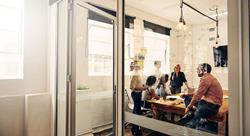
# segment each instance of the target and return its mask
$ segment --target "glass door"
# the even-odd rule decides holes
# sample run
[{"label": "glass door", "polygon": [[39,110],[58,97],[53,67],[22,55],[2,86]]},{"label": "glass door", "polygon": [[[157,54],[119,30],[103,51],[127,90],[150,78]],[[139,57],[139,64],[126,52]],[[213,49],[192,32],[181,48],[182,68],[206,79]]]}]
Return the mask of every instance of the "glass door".
[{"label": "glass door", "polygon": [[86,3],[81,0],[75,0],[71,6],[68,2],[63,1],[58,4],[58,50],[57,57],[58,55],[57,96],[57,122],[56,120],[57,128],[57,136],[75,135],[79,136],[86,135],[113,135],[114,108],[114,103],[113,99],[114,91],[114,58],[115,36],[114,21],[115,17],[101,10],[96,7]]},{"label": "glass door", "polygon": [[114,65],[113,61],[114,47],[114,17],[106,13],[95,7],[85,3],[81,1],[77,1],[74,5],[73,24],[73,46],[72,50],[73,52],[72,57],[76,57],[74,63],[71,63],[76,66],[72,68],[72,72],[76,74],[71,77],[76,79],[74,84],[76,89],[70,91],[75,91],[75,134],[78,135],[90,134],[91,135],[103,135],[112,134],[113,130],[113,105],[114,75]]}]

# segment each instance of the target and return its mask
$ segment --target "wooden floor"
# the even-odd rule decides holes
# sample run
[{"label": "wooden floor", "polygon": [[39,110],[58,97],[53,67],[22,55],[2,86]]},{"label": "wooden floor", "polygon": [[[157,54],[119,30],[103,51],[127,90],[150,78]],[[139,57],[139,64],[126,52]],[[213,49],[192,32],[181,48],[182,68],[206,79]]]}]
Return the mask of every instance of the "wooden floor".
[{"label": "wooden floor", "polygon": [[[145,128],[142,128],[143,136],[168,136],[168,135],[163,134],[156,132],[153,131]],[[107,130],[94,134],[94,136],[113,136],[111,135],[112,129],[108,129],[110,130]],[[131,125],[129,125],[125,130],[125,135],[123,136],[133,136],[131,132]]]}]

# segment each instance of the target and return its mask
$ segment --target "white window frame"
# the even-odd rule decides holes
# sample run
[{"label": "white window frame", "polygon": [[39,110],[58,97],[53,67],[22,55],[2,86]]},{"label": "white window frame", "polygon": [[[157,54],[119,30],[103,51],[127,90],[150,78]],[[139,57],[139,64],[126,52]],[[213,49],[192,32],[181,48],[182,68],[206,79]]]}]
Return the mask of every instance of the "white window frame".
[{"label": "white window frame", "polygon": [[[130,62],[132,62],[134,57],[134,29],[125,28],[125,72],[124,74],[127,75],[129,75],[130,71],[128,70],[130,69],[129,66]],[[126,39],[126,34],[128,34],[128,39]],[[126,43],[127,40],[128,43]]]},{"label": "white window frame", "polygon": [[[87,48],[88,52],[87,51],[88,59],[88,76],[94,77],[95,76],[111,76],[113,71],[111,69],[110,73],[106,72],[108,73],[105,72],[101,73],[101,74],[97,72],[91,71],[93,72],[89,71],[92,69],[89,69],[90,62],[90,58],[88,58],[92,55],[89,53],[89,49],[91,45],[90,44],[90,37],[89,37],[90,35],[88,34],[88,50]],[[98,27],[103,28],[108,30],[113,31],[113,26],[114,25],[105,23],[98,21],[89,19],[88,21],[88,30],[90,30],[90,27]],[[113,60],[113,52],[111,55],[111,63]],[[113,39],[112,42],[110,44],[112,47],[113,49]],[[102,41],[95,40],[94,41],[100,42]],[[89,22],[92,22],[92,24],[90,23]],[[91,54],[94,55],[96,54]],[[99,53],[98,55],[100,55]],[[89,34],[89,31],[88,32]]]},{"label": "white window frame", "polygon": [[[154,32],[146,30],[144,30],[144,47],[146,47],[145,44],[145,38],[152,38],[156,40],[164,40],[166,43],[165,49],[165,53],[164,56],[165,56],[164,60],[158,60],[161,61],[162,69],[164,64],[165,66],[165,71],[161,69],[162,74],[166,74],[170,72],[170,58],[169,60],[170,56],[170,36],[162,34],[161,34]],[[147,56],[146,58],[148,52],[150,52],[150,50],[147,50],[146,57],[145,55],[144,65],[146,61],[151,61],[152,63],[152,69],[151,71],[155,70],[154,69],[154,61],[157,61],[153,59],[151,60],[146,60]],[[145,73],[144,71],[144,75],[149,75],[153,73]],[[157,47],[157,45],[152,45],[153,47]],[[145,64],[144,67],[145,69]]]}]

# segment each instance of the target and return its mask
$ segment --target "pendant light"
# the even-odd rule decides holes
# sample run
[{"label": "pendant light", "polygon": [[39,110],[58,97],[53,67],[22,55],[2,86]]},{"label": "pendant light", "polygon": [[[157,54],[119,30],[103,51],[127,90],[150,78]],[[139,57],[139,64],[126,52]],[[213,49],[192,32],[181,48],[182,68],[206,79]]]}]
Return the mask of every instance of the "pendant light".
[{"label": "pendant light", "polygon": [[181,0],[180,7],[181,11],[181,15],[179,21],[177,25],[177,30],[186,30],[187,28],[186,23],[183,16],[183,0]]},{"label": "pendant light", "polygon": [[209,9],[212,11],[216,11],[216,19],[213,18],[207,15],[195,8],[189,4],[185,2],[182,0],[180,0],[181,4],[180,2],[181,15],[179,21],[177,25],[177,30],[181,30],[185,31],[187,28],[186,23],[183,16],[183,5],[184,5],[190,8],[200,14],[207,18],[211,19],[212,21],[216,22],[216,41],[214,46],[217,47],[219,46],[219,39],[220,41],[219,37],[220,38],[219,34],[219,30],[218,26],[219,27],[218,13],[218,9],[217,5],[215,9]]}]

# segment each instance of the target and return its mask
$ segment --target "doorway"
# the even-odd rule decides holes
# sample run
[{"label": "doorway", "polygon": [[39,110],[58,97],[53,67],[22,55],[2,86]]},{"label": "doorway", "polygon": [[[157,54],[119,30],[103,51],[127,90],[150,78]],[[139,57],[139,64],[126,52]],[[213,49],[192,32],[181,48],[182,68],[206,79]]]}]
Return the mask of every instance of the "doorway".
[{"label": "doorway", "polygon": [[104,130],[110,130],[106,135],[110,135],[114,134],[114,107],[114,103],[115,81],[114,83],[115,71],[114,59],[115,51],[115,17],[100,10],[81,0],[75,0],[68,8],[68,1],[61,1],[57,3],[58,22],[57,37],[58,41],[57,46],[57,78],[56,109],[56,136],[77,135],[77,136],[84,135],[93,136]]}]

